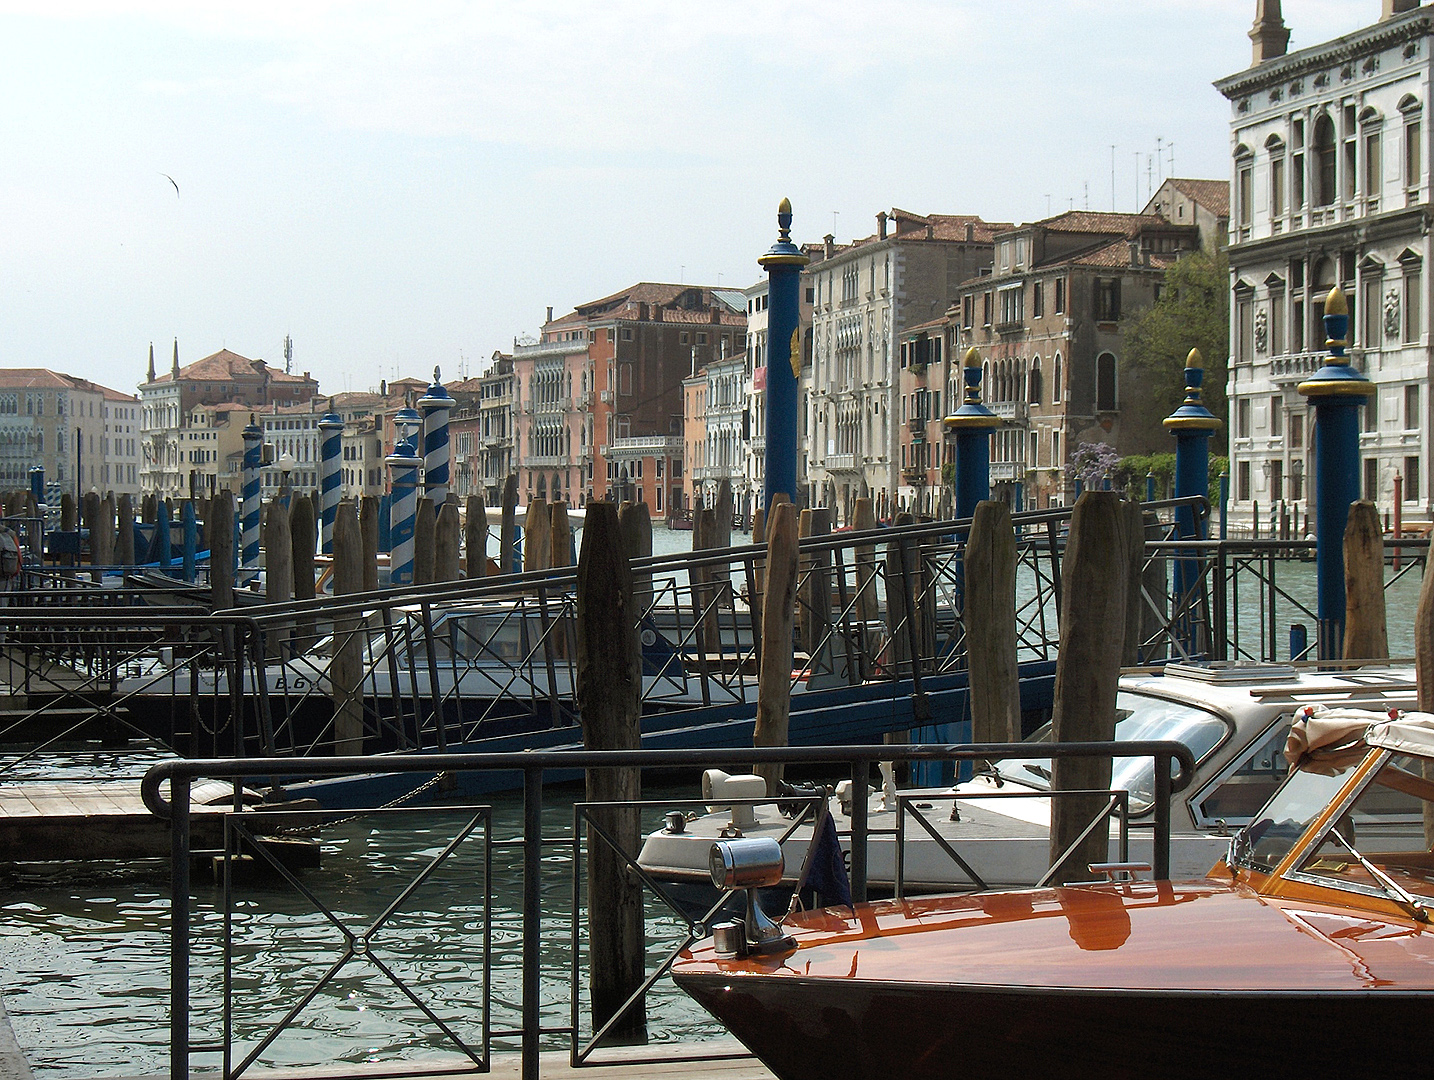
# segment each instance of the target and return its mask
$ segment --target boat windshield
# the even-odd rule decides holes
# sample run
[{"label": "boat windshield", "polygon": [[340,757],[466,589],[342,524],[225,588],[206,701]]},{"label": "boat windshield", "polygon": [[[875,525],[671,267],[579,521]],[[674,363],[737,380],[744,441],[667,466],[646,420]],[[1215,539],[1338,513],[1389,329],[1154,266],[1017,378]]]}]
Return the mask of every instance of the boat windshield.
[{"label": "boat windshield", "polygon": [[1237,865],[1265,873],[1272,873],[1306,831],[1311,823],[1326,807],[1343,786],[1353,771],[1364,759],[1367,753],[1363,748],[1322,760],[1317,769],[1306,766],[1293,772],[1254,820],[1234,838],[1231,848],[1231,858]]},{"label": "boat windshield", "polygon": [[1300,865],[1301,874],[1314,875],[1336,888],[1385,895],[1407,900],[1411,894],[1427,899],[1434,894],[1434,760],[1396,756],[1385,762],[1358,794],[1346,812],[1327,831],[1321,843]]},{"label": "boat windshield", "polygon": [[[1118,693],[1115,739],[1119,741],[1172,740],[1186,744],[1198,763],[1222,742],[1230,728],[1229,723],[1218,715],[1191,705],[1157,697],[1123,691]],[[1131,815],[1147,813],[1154,805],[1154,759],[1133,757],[1113,759],[1111,789],[1128,791]],[[1002,779],[1049,791],[1051,776],[1051,759],[1034,757],[1002,760],[995,765]],[[1027,742],[1050,742],[1052,725],[1045,724],[1033,734]],[[1172,773],[1179,768],[1172,761]]]}]

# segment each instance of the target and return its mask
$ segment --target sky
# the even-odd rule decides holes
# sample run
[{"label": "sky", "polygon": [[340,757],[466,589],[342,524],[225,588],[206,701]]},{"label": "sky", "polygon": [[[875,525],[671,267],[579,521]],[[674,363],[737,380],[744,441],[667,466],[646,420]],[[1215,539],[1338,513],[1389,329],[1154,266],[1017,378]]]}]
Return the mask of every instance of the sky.
[{"label": "sky", "polygon": [[[804,0],[738,0],[698,5],[647,0],[408,3],[203,0],[0,0],[0,367],[49,367],[134,393],[152,341],[164,371],[177,337],[182,365],[224,348],[282,366],[285,335],[293,337],[294,371],[311,371],[325,393],[376,388],[381,378],[480,375],[494,352],[539,329],[549,304],[557,315],[641,280],[744,287],[758,280],[757,258],[775,238],[775,204],[791,198],[798,242],[871,236],[878,210],[972,214],[994,221],[1033,221],[1068,208],[1138,210],[1164,175],[1186,176],[1228,178],[1228,104],[1209,84],[1249,65],[1254,0],[922,0],[882,4]],[[1293,51],[1375,22],[1380,0],[1284,0]]]}]

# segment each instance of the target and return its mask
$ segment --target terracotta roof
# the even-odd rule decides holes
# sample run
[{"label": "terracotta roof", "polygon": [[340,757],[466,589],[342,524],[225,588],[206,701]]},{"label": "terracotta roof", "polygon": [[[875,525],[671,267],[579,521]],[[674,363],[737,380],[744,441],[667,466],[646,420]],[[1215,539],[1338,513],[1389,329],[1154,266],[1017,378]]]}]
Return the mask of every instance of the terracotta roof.
[{"label": "terracotta roof", "polygon": [[[640,317],[639,304],[647,304],[652,319],[652,308],[663,306],[663,321],[683,323],[711,323],[711,308],[718,308],[723,323],[714,325],[745,325],[745,310],[739,311],[721,301],[714,288],[706,286],[640,282],[627,289],[578,306],[572,312],[544,324],[544,331],[570,326],[581,326],[593,320],[618,320],[635,321]],[[674,307],[678,300],[693,290],[701,292],[701,306],[696,308]],[[722,290],[733,294],[738,290]]]},{"label": "terracotta roof", "polygon": [[1149,253],[1150,261],[1148,265],[1143,261],[1144,252],[1137,252],[1134,262],[1131,257],[1130,242],[1124,239],[1120,239],[1045,265],[1066,265],[1111,268],[1164,269],[1175,261],[1175,254]]},{"label": "terracotta roof", "polygon": [[1035,223],[1048,231],[1087,233],[1100,233],[1130,236],[1146,227],[1170,224],[1163,216],[1156,214],[1137,214],[1071,210]]},{"label": "terracotta roof", "polygon": [[1228,181],[1222,180],[1179,178],[1171,178],[1168,182],[1183,194],[1218,216],[1229,217],[1230,186]]},{"label": "terracotta roof", "polygon": [[107,387],[101,385],[97,387],[103,394],[106,400],[137,403],[139,399],[137,395],[129,394]]},{"label": "terracotta roof", "polygon": [[15,368],[13,369],[0,369],[0,385],[9,388],[82,389],[100,389],[97,385],[85,380],[42,368]]}]

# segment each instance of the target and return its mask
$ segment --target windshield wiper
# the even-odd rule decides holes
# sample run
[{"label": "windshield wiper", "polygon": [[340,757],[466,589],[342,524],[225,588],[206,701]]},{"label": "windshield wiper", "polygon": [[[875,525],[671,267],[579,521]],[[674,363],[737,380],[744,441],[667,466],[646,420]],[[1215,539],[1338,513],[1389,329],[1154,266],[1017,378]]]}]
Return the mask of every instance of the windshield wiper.
[{"label": "windshield wiper", "polygon": [[1421,903],[1373,864],[1335,829],[1331,827],[1330,834],[1356,858],[1367,872],[1378,882],[1389,897],[1408,909],[1413,918],[1419,922],[1427,924],[1430,920],[1428,911]]},{"label": "windshield wiper", "polygon": [[1026,763],[1022,765],[1025,770],[1049,782],[1052,778],[1051,771],[1039,765],[1030,763]]}]

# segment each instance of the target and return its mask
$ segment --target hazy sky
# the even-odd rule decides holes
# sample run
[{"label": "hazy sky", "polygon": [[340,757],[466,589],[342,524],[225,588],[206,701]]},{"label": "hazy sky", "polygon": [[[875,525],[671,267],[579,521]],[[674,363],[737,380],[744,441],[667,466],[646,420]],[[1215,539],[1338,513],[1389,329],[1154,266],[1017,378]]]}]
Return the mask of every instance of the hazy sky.
[{"label": "hazy sky", "polygon": [[[989,220],[1031,221],[1072,205],[1103,209],[1116,208],[1134,210],[1170,164],[1151,162],[1159,139],[1173,143],[1177,176],[1228,177],[1228,109],[1209,82],[1248,66],[1254,0],[923,0],[897,4],[763,0],[703,5],[639,0],[456,3],[0,0],[0,366],[47,366],[133,392],[152,340],[164,368],[177,335],[183,364],[225,347],[281,364],[284,335],[293,335],[296,370],[311,370],[326,391],[369,389],[385,376],[480,373],[493,351],[538,328],[548,304],[558,313],[641,280],[748,286],[759,276],[755,259],[774,239],[776,202],[792,198],[799,241],[870,235],[878,209],[980,214]],[[1376,20],[1380,0],[1284,0],[1294,50]]]}]

